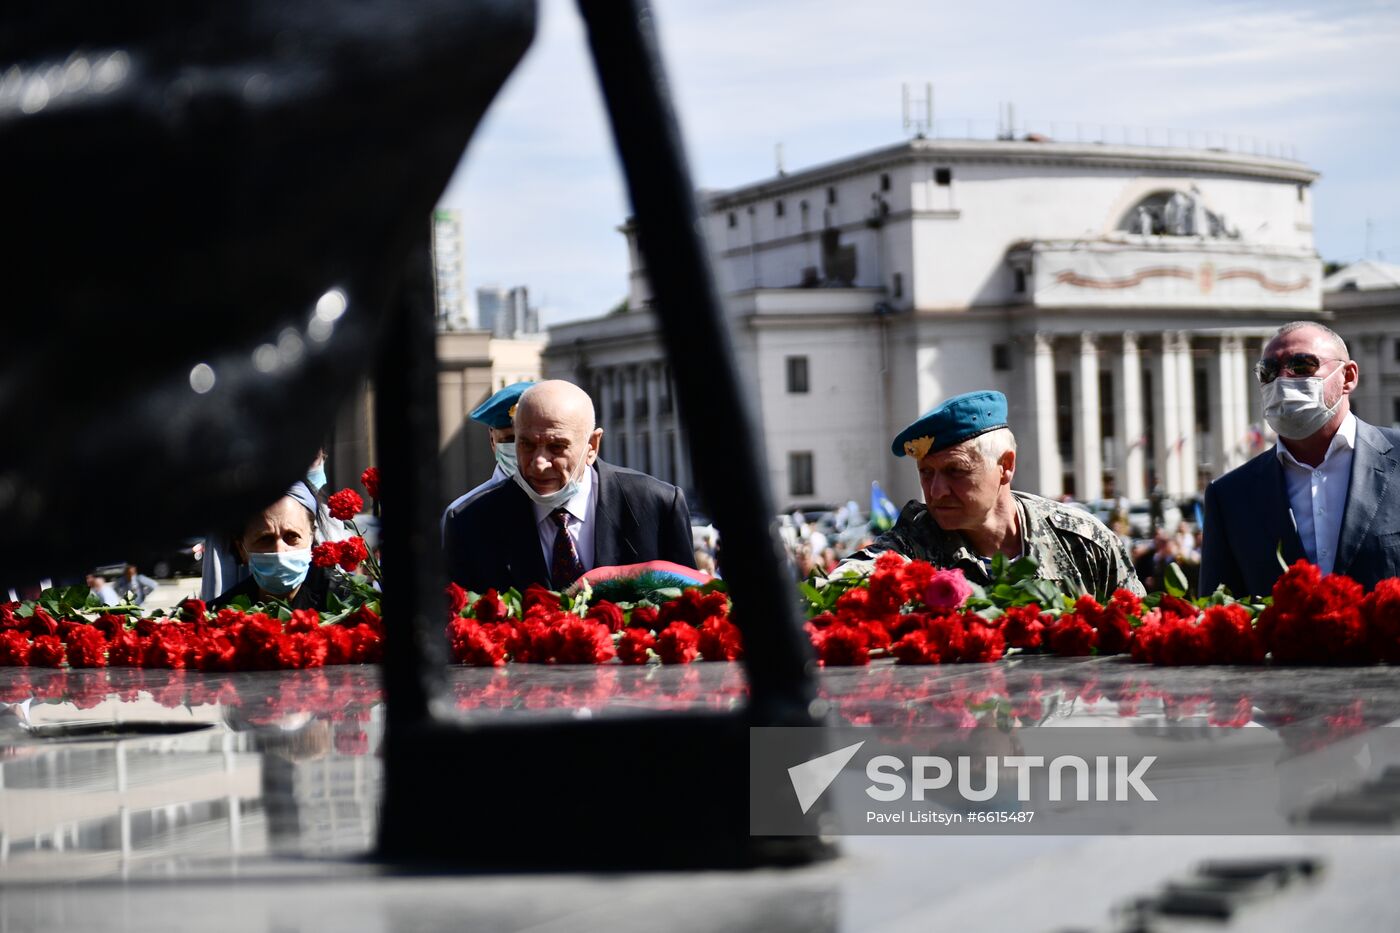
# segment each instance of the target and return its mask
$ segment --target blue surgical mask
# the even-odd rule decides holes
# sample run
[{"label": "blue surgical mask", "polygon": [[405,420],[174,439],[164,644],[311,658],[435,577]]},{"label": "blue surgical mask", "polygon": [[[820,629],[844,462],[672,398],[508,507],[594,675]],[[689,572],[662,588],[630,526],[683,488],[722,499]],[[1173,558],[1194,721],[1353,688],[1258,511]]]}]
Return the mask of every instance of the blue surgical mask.
[{"label": "blue surgical mask", "polygon": [[327,483],[327,475],[324,468],[324,462],[307,472],[307,479],[312,486],[313,490],[319,490],[325,487]]},{"label": "blue surgical mask", "polygon": [[497,443],[494,448],[494,454],[497,464],[506,476],[513,477],[518,473],[518,464],[515,445],[511,443]]},{"label": "blue surgical mask", "polygon": [[308,575],[312,559],[310,547],[294,550],[259,553],[249,553],[248,558],[249,566],[256,583],[264,592],[274,595],[285,596],[302,584]]},{"label": "blue surgical mask", "polygon": [[[530,498],[535,503],[552,511],[567,504],[581,489],[582,470],[578,477],[572,479],[560,489],[550,493],[540,493],[533,488],[523,474],[517,471],[513,476],[514,481]],[[590,469],[585,462],[584,470]]]}]

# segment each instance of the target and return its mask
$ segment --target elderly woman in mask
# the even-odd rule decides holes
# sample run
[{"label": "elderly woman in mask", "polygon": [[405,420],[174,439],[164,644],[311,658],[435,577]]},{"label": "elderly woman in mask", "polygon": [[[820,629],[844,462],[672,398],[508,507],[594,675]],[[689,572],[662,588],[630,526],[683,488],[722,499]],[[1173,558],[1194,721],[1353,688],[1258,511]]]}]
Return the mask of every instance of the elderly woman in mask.
[{"label": "elderly woman in mask", "polygon": [[312,566],[311,548],[318,539],[316,532],[318,505],[317,498],[305,481],[297,481],[286,494],[252,517],[232,540],[232,550],[249,571],[249,576],[226,590],[210,603],[212,608],[222,608],[239,596],[245,596],[254,604],[277,600],[288,604],[294,609],[320,609],[324,607],[332,580],[323,569]]}]

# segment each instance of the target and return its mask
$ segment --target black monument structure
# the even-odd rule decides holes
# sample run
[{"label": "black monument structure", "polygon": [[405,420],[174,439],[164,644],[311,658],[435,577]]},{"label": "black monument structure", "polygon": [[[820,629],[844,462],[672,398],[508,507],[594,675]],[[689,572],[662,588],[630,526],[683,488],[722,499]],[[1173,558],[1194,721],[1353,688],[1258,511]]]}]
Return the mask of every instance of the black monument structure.
[{"label": "black monument structure", "polygon": [[[653,286],[699,487],[725,539],[726,578],[746,643],[749,704],[737,713],[644,714],[591,721],[544,720],[469,727],[446,716],[440,696],[446,657],[438,543],[436,365],[427,218],[485,109],[531,42],[536,15],[532,0],[245,0],[229,4],[23,0],[0,33],[0,167],[11,181],[5,234],[9,338],[0,380],[0,417],[10,440],[0,458],[0,522],[6,529],[2,565],[16,579],[77,569],[116,549],[159,544],[242,517],[276,496],[311,460],[322,428],[362,376],[375,372],[386,561],[386,762],[378,855],[395,863],[444,863],[476,870],[705,868],[807,862],[832,851],[815,837],[761,838],[749,834],[748,747],[750,726],[821,725],[812,667],[774,530],[756,423],[743,395],[699,228],[680,137],[645,0],[579,0]],[[685,794],[686,807],[654,807],[643,826],[620,820],[604,802],[623,791]],[[464,813],[454,800],[495,800]]]}]

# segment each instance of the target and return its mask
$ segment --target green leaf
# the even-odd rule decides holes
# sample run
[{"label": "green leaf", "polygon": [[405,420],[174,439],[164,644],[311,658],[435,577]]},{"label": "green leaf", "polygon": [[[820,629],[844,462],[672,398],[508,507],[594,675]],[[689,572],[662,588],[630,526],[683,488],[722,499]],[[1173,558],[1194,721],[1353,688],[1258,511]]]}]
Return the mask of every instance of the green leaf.
[{"label": "green leaf", "polygon": [[228,607],[238,609],[246,613],[252,608],[253,604],[250,598],[245,595],[239,595],[230,600]]},{"label": "green leaf", "polygon": [[800,591],[809,602],[815,605],[824,605],[824,595],[822,590],[805,581],[799,584]]},{"label": "green leaf", "polygon": [[992,556],[991,563],[990,574],[994,581],[1000,580],[1006,571],[1006,556],[999,551]]},{"label": "green leaf", "polygon": [[1038,570],[1038,562],[1029,556],[1025,556],[1018,559],[1010,565],[1009,572],[1012,583],[1034,578]]},{"label": "green leaf", "polygon": [[1175,597],[1183,597],[1188,590],[1189,584],[1182,570],[1176,562],[1172,562],[1168,566],[1165,574],[1164,585],[1166,592]]},{"label": "green leaf", "polygon": [[1283,555],[1283,543],[1280,539],[1276,548],[1276,559],[1281,569],[1287,572],[1288,568],[1288,565]]}]

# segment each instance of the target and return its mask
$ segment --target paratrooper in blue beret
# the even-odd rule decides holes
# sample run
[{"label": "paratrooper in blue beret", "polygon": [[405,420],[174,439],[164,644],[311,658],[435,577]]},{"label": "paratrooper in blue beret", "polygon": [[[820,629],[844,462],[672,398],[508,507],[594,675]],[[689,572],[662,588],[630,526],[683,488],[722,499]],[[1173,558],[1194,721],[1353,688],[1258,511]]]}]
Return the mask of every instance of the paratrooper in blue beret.
[{"label": "paratrooper in blue beret", "polygon": [[532,381],[521,381],[505,387],[497,391],[470,412],[469,418],[487,427],[491,448],[496,465],[489,479],[453,501],[444,512],[441,520],[444,530],[448,515],[456,508],[481,493],[511,478],[517,471],[514,418],[516,407],[522,394],[536,383]]},{"label": "paratrooper in blue beret", "polygon": [[924,500],[907,502],[894,526],[850,560],[870,560],[880,552],[893,550],[908,558],[927,561],[941,568],[959,567],[971,582],[991,585],[990,563],[997,552],[1012,560],[1030,556],[1038,565],[1036,577],[1053,582],[1068,596],[1088,594],[1105,603],[1119,587],[1143,596],[1144,591],[1121,540],[1088,511],[1010,488],[1016,465],[1016,441],[1008,425],[1006,397],[998,391],[979,391],[951,397],[902,430],[891,443],[894,455],[915,460]]}]

